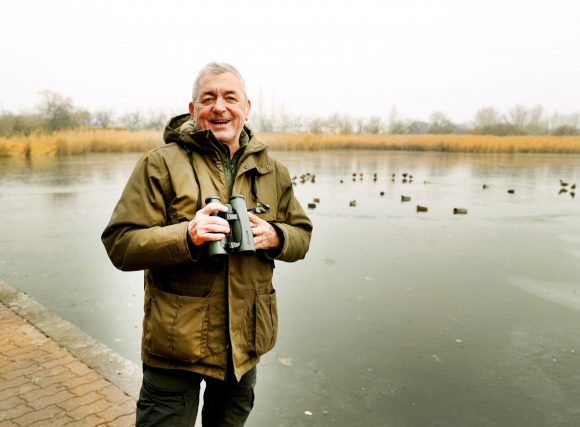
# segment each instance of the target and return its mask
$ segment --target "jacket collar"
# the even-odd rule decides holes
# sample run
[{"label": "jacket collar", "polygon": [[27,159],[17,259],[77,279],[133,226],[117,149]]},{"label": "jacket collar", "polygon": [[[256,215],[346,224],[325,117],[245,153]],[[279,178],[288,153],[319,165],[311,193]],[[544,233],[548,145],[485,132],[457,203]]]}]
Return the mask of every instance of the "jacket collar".
[{"label": "jacket collar", "polygon": [[[222,155],[229,155],[228,147],[218,141],[210,130],[199,130],[195,125],[189,114],[185,113],[172,118],[166,126],[163,136],[165,143],[177,143],[189,151],[196,151],[203,155],[217,154]],[[261,174],[265,174],[273,171],[273,167],[272,162],[267,153],[269,146],[255,138],[253,131],[249,127],[244,126],[240,142],[241,147],[244,151],[241,156],[239,162],[239,171],[255,169]]]}]

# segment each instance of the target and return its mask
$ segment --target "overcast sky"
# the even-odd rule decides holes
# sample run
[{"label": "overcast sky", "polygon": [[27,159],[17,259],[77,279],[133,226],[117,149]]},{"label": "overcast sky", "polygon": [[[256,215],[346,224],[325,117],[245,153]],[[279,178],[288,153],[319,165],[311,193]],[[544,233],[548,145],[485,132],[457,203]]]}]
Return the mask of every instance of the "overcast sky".
[{"label": "overcast sky", "polygon": [[1,2],[0,11],[0,107],[13,112],[31,109],[40,101],[39,91],[47,89],[72,98],[77,106],[93,110],[109,107],[118,113],[161,108],[175,113],[186,112],[193,80],[201,66],[210,61],[229,62],[238,67],[246,79],[254,110],[270,111],[273,105],[293,114],[327,116],[337,111],[355,116],[388,115],[394,105],[401,117],[426,120],[433,111],[442,111],[458,122],[470,120],[479,108],[493,106],[505,112],[518,103],[527,107],[542,104],[548,112],[570,113],[580,111],[580,1],[574,0],[376,0],[285,0],[189,1],[181,0],[22,0]]}]

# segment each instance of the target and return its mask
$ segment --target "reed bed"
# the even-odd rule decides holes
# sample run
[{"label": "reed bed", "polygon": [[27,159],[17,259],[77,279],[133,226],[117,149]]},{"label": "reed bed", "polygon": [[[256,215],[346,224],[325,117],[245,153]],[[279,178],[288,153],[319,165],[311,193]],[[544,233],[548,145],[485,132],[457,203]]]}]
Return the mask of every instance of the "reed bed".
[{"label": "reed bed", "polygon": [[412,151],[435,151],[458,152],[491,153],[503,152],[512,153],[580,153],[580,136],[508,136],[478,135],[382,135],[335,135],[313,134],[273,134],[260,134],[260,139],[276,150],[322,150],[345,149],[393,150]]},{"label": "reed bed", "polygon": [[[416,151],[437,151],[487,153],[505,152],[510,153],[580,153],[580,136],[507,136],[503,137],[482,135],[343,135],[309,134],[304,133],[288,134],[263,133],[258,135],[259,139],[267,143],[275,150],[321,150],[354,149]],[[163,144],[161,131],[134,131],[110,129],[75,129],[46,134],[38,134],[0,138],[0,156],[63,155],[108,152],[143,152]]]},{"label": "reed bed", "polygon": [[40,133],[23,136],[16,136],[5,138],[0,138],[0,156],[61,155],[73,155],[89,153],[114,152],[143,152],[162,144],[162,133],[157,131],[134,131],[111,129],[77,129],[55,132],[50,134]]}]

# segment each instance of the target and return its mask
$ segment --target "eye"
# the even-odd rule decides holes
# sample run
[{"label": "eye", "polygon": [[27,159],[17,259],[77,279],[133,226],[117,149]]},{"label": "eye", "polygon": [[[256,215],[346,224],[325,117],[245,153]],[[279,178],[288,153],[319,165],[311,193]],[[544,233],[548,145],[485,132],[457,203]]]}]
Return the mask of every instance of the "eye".
[{"label": "eye", "polygon": [[234,103],[238,101],[238,98],[234,96],[230,96],[232,95],[226,97],[226,100],[231,103]]},{"label": "eye", "polygon": [[201,98],[200,103],[203,105],[208,105],[214,102],[215,98],[210,96],[206,96]]}]

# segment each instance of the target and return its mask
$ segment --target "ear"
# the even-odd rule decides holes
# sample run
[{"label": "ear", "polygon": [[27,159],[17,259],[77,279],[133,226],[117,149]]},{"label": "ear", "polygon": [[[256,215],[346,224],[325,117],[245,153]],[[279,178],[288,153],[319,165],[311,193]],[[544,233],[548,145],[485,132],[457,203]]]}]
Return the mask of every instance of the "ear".
[{"label": "ear", "polygon": [[247,100],[246,109],[245,120],[248,121],[249,119],[251,108],[251,101],[249,99]]},{"label": "ear", "polygon": [[189,105],[189,112],[191,117],[194,118],[194,106],[193,102],[190,102]]}]

